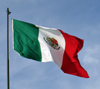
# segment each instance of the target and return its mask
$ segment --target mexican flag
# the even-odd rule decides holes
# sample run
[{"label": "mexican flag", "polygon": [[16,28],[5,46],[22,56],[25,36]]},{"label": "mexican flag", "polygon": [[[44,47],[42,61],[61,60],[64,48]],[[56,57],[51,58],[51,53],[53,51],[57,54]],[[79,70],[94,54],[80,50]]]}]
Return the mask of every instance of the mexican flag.
[{"label": "mexican flag", "polygon": [[56,63],[59,68],[65,73],[66,73],[82,77],[87,78],[89,77],[87,73],[80,64],[77,54],[81,49],[83,45],[83,40],[74,36],[68,34],[63,32],[62,30],[51,28],[44,27],[40,26],[25,22],[13,19],[12,18],[13,35],[13,44],[14,50],[15,50],[22,56],[26,58],[27,58],[42,62],[52,62]]}]

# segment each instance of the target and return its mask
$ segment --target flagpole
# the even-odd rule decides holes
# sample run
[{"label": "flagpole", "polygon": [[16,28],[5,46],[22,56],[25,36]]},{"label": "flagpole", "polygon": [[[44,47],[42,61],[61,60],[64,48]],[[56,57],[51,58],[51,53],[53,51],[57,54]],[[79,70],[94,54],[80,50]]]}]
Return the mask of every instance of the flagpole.
[{"label": "flagpole", "polygon": [[9,8],[7,8],[7,89],[10,89],[9,76],[9,16],[11,12],[10,13]]}]

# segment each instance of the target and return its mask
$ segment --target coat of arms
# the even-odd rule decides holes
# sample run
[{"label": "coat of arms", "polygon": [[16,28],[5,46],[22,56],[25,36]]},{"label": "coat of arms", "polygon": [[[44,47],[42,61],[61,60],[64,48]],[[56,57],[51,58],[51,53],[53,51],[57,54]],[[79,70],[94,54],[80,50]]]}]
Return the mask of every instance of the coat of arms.
[{"label": "coat of arms", "polygon": [[60,48],[58,45],[58,43],[56,39],[54,38],[44,37],[44,40],[52,47],[57,50],[61,49]]}]

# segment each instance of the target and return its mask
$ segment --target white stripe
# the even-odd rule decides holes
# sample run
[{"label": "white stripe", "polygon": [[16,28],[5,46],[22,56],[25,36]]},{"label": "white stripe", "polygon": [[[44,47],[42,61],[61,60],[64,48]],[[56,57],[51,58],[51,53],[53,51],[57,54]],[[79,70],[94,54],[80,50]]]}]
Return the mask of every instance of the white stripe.
[{"label": "white stripe", "polygon": [[12,41],[13,45],[13,50],[14,48],[14,34],[13,23],[13,18],[12,20],[12,31],[13,35],[12,39],[13,37]]},{"label": "white stripe", "polygon": [[[42,62],[54,61],[57,65],[61,68],[63,60],[63,56],[65,47],[65,41],[63,37],[63,36],[59,30],[51,28],[49,28],[37,26],[38,27],[39,27],[39,35],[38,39],[40,43],[42,55]],[[44,39],[44,37],[47,38],[45,37],[54,38],[58,41],[58,46],[61,48],[59,50],[55,49],[47,43]]]}]

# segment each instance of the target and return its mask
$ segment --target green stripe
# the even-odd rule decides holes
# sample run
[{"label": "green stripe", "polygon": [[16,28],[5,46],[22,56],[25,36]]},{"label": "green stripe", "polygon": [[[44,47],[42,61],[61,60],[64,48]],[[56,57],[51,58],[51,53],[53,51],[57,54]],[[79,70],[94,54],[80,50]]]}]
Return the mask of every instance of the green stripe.
[{"label": "green stripe", "polygon": [[42,58],[41,55],[40,45],[38,40],[39,28],[38,29],[35,25],[28,23],[24,22],[13,19],[13,33],[14,39],[13,37],[14,43],[14,50],[16,50],[21,56],[32,59],[37,61],[41,61]]}]

